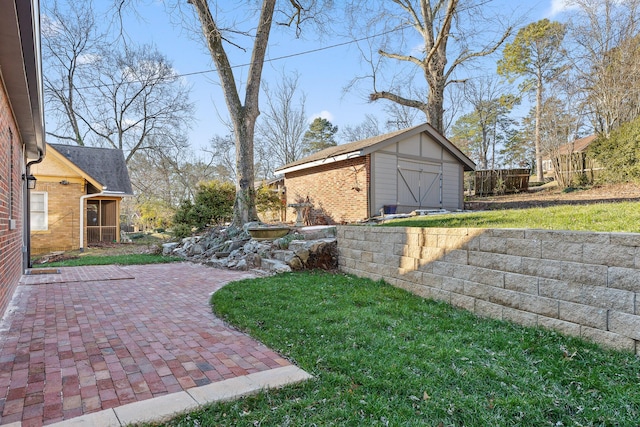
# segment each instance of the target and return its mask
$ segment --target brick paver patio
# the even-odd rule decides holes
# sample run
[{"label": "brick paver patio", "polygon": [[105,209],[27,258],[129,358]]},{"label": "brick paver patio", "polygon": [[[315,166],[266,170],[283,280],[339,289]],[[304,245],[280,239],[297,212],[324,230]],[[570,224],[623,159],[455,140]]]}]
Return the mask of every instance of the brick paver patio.
[{"label": "brick paver patio", "polygon": [[251,277],[251,273],[222,270],[188,263],[139,266],[101,266],[60,268],[60,274],[24,275],[0,329],[0,425],[22,420],[22,426],[38,426],[243,375],[290,365],[287,360],[244,334],[230,327],[213,315],[208,304],[209,295],[231,281]]}]

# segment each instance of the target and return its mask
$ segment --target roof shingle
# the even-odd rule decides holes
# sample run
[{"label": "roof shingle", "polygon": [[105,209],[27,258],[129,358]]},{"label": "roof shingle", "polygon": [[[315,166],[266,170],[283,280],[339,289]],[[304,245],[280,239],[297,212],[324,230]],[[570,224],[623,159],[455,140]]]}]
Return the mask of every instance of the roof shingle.
[{"label": "roof shingle", "polygon": [[92,178],[104,186],[106,191],[113,192],[121,192],[128,195],[132,195],[133,193],[123,152],[119,149],[91,147],[74,145],[52,144],[48,145],[54,149],[74,164]]}]

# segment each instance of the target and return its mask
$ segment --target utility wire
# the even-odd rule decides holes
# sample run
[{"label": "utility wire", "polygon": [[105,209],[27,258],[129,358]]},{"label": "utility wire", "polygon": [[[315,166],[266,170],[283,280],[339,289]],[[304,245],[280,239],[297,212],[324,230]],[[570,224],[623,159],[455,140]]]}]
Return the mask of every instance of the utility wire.
[{"label": "utility wire", "polygon": [[[376,34],[340,43],[285,55],[267,59],[264,60],[265,63],[269,62],[273,62],[281,60],[315,53],[340,47],[379,37],[385,35],[398,31],[403,30],[410,27],[410,25],[405,25],[397,28]],[[216,68],[213,69],[177,74],[159,78],[158,80],[172,80],[178,78],[207,74],[216,72]],[[117,84],[112,84],[90,85],[76,88],[76,90],[93,89],[103,87],[115,86]],[[232,69],[245,67],[250,65],[250,63],[244,63],[231,66]],[[131,80],[131,82],[142,83],[144,80]]]}]

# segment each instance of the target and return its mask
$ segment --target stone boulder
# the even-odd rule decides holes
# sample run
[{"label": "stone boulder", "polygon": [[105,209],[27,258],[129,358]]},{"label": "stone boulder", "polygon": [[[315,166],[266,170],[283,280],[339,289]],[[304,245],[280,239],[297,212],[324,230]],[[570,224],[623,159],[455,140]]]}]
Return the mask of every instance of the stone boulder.
[{"label": "stone boulder", "polygon": [[334,237],[315,240],[300,240],[292,241],[289,245],[289,250],[294,254],[287,262],[293,270],[308,269],[316,269],[333,270],[338,268],[338,260],[337,241]]},{"label": "stone boulder", "polygon": [[278,273],[295,270],[312,269],[336,269],[338,264],[337,243],[335,236],[335,227],[311,227],[301,232],[293,232],[282,238],[272,241],[251,239],[246,230],[249,224],[242,230],[227,228],[218,228],[210,231],[204,235],[185,238],[179,243],[171,243],[163,245],[163,253],[180,256],[193,261],[216,267],[243,270],[259,270],[274,273]]}]

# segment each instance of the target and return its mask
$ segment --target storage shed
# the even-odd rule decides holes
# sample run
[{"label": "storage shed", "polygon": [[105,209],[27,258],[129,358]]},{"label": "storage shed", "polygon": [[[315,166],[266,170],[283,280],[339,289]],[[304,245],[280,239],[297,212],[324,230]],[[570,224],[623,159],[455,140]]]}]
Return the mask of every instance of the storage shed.
[{"label": "storage shed", "polygon": [[[309,224],[354,222],[378,215],[383,211],[387,213],[407,213],[419,209],[438,209],[455,210],[463,208],[463,172],[474,170],[475,164],[452,143],[427,123],[421,125],[350,143],[331,147],[276,169],[276,174],[284,174],[287,199],[287,204],[306,202],[312,203]],[[292,210],[286,217],[296,218]]]}]

